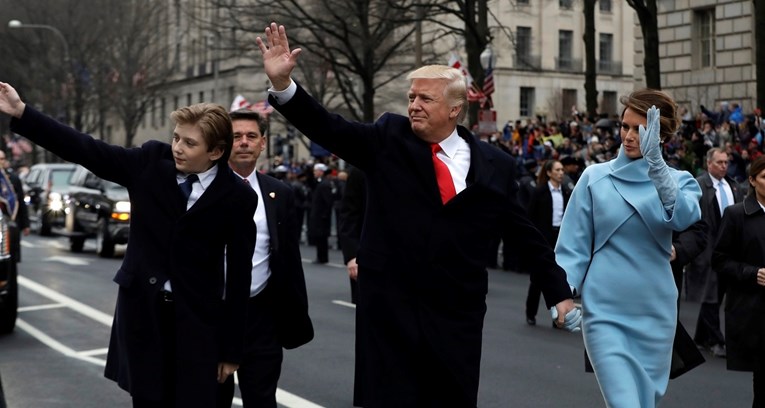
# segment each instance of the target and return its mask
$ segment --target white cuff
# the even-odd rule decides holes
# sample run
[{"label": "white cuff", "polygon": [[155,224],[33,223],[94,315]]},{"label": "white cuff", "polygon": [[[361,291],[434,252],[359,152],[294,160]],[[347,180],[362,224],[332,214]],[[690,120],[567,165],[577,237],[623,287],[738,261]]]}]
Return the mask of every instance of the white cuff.
[{"label": "white cuff", "polygon": [[296,94],[297,86],[295,82],[291,80],[290,85],[286,89],[279,91],[275,90],[272,86],[268,90],[269,94],[273,96],[276,100],[278,104],[282,105],[288,102]]}]

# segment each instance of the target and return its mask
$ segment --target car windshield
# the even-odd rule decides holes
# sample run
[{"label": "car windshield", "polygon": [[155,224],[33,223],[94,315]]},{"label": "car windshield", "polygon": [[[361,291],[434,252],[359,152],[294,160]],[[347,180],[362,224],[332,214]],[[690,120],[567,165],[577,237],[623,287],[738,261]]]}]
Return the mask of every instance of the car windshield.
[{"label": "car windshield", "polygon": [[123,190],[127,189],[125,187],[121,185],[107,180],[103,180],[103,186],[104,190]]},{"label": "car windshield", "polygon": [[68,185],[70,184],[70,177],[74,170],[72,169],[59,169],[55,170],[52,170],[50,179],[53,186],[57,186]]}]

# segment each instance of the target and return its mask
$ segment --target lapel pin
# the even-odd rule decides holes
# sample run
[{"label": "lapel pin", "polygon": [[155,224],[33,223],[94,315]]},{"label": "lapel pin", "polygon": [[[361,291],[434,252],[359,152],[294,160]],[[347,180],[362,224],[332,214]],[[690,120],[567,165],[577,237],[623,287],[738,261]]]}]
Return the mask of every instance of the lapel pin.
[{"label": "lapel pin", "polygon": [[272,199],[274,199],[276,195],[275,192],[270,192],[269,195]]}]

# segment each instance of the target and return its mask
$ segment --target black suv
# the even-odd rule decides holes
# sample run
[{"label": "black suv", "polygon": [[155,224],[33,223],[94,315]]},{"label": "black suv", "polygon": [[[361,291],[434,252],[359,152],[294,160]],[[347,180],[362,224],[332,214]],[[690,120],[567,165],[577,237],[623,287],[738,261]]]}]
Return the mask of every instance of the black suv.
[{"label": "black suv", "polygon": [[27,186],[25,200],[28,206],[30,224],[32,229],[45,236],[52,234],[52,227],[64,227],[66,201],[69,188],[69,181],[76,167],[73,163],[40,163],[32,166],[23,180]]},{"label": "black suv", "polygon": [[120,185],[100,178],[82,166],[77,166],[68,181],[67,200],[65,214],[65,229],[61,234],[69,236],[70,242],[70,249],[74,252],[81,252],[86,238],[96,238],[96,251],[102,257],[113,257],[115,245],[127,243],[129,234],[130,210],[130,203],[127,189]]},{"label": "black suv", "polygon": [[12,238],[11,228],[7,216],[0,212],[0,334],[6,334],[12,332],[15,326],[17,316],[18,300],[18,291],[16,261],[12,255],[12,249],[17,247],[11,242]]}]

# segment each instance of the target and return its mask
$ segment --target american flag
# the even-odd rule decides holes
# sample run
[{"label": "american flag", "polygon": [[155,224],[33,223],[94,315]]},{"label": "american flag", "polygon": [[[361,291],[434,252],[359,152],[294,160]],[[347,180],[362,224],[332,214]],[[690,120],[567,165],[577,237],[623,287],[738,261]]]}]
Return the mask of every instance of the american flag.
[{"label": "american flag", "polygon": [[485,99],[486,97],[477,85],[465,66],[461,62],[458,55],[452,51],[449,58],[448,65],[461,71],[464,76],[465,76],[468,87],[467,86],[468,100],[470,102],[477,102]]},{"label": "american flag", "polygon": [[486,75],[484,81],[482,90],[484,94],[489,99],[493,93],[495,89],[493,75],[493,69],[490,68],[486,70]]}]

